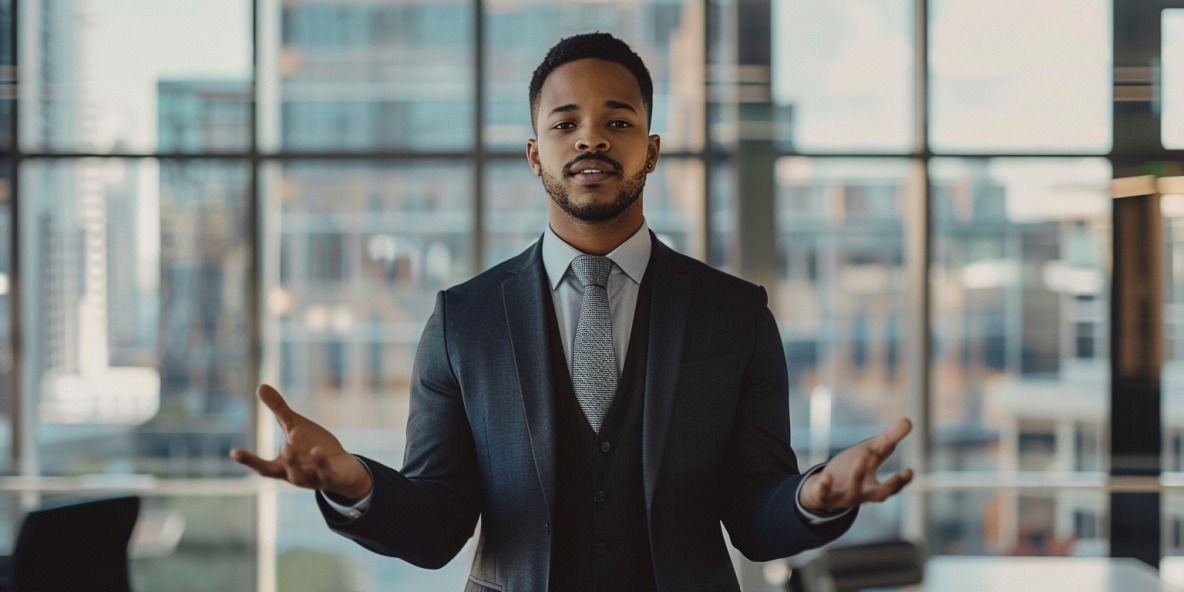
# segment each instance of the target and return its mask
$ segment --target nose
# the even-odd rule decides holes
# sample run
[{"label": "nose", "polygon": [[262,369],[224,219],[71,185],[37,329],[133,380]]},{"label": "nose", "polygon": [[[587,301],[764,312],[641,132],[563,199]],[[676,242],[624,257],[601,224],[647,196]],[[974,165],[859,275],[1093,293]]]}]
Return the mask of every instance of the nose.
[{"label": "nose", "polygon": [[611,146],[606,138],[598,132],[592,130],[588,130],[577,139],[576,149],[581,152],[605,152],[609,150]]}]

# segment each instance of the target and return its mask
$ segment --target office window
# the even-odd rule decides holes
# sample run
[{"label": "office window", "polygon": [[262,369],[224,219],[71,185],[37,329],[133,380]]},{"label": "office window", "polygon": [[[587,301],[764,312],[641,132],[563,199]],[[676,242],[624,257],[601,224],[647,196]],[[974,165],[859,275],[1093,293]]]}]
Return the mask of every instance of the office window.
[{"label": "office window", "polygon": [[247,149],[249,142],[252,91],[250,85],[252,64],[249,0],[212,0],[204,3],[181,0],[129,0],[121,2],[24,2],[20,3],[21,63],[20,138],[24,151],[186,151]]},{"label": "office window", "polygon": [[929,3],[930,141],[935,152],[959,151],[968,152],[1010,151],[1025,152],[1067,151],[1103,154],[1109,149],[1111,140],[1112,25],[1110,3],[1103,0],[1046,0],[1038,3],[1021,0],[935,0]]},{"label": "office window", "polygon": [[841,2],[814,2],[807,0],[772,2],[773,25],[772,82],[775,138],[783,147],[806,151],[880,151],[907,152],[913,145],[913,3],[906,0],[865,0]]},{"label": "office window", "polygon": [[[822,461],[849,444],[878,433],[886,423],[904,415],[906,402],[905,366],[899,353],[904,337],[900,320],[905,311],[903,203],[915,189],[909,182],[909,161],[894,159],[812,159],[793,157],[776,161],[776,245],[779,268],[777,283],[769,288],[771,308],[779,324],[789,370],[790,417],[794,448],[803,467]],[[900,513],[897,499],[887,505],[866,508],[852,536],[872,538],[898,532]],[[890,460],[884,471],[893,470],[900,460]]]},{"label": "office window", "polygon": [[431,2],[352,2],[328,3],[318,0],[267,2],[261,18],[266,22],[278,19],[277,62],[261,70],[260,86],[264,89],[275,89],[275,103],[261,105],[269,114],[278,110],[278,134],[264,134],[262,147],[267,150],[338,150],[355,151],[389,149],[432,150],[469,150],[473,141],[473,3],[462,0]]},{"label": "office window", "polygon": [[662,148],[667,151],[692,150],[703,146],[703,101],[704,93],[703,38],[703,2],[696,0],[622,0],[563,2],[539,0],[487,0],[484,7],[486,43],[496,51],[485,61],[486,101],[484,105],[486,147],[519,150],[532,133],[528,92],[531,75],[549,48],[562,37],[593,31],[605,31],[627,41],[646,63],[654,84],[652,132],[662,135]]},{"label": "office window", "polygon": [[[1110,237],[1109,165],[1101,159],[1048,160],[1042,159],[953,160],[937,158],[931,168],[932,202],[931,319],[934,342],[931,353],[933,443],[931,461],[935,470],[1015,470],[1023,467],[1025,453],[1039,454],[1047,439],[1024,437],[1024,426],[1044,421],[1054,425],[1040,431],[1054,435],[1052,470],[1070,470],[1073,430],[1091,426],[1100,441],[1109,406],[1106,308],[1108,300],[1106,269]],[[1072,344],[1085,323],[1097,344],[1088,358]],[[1076,465],[1098,466],[1098,460],[1080,459]]]},{"label": "office window", "polygon": [[36,416],[35,430],[42,474],[116,473],[141,472],[178,477],[235,475],[240,471],[226,456],[231,447],[244,445],[249,369],[247,291],[250,256],[246,209],[247,169],[236,162],[125,160],[27,161],[20,171],[23,205],[21,212],[22,292],[25,353],[22,388]]}]

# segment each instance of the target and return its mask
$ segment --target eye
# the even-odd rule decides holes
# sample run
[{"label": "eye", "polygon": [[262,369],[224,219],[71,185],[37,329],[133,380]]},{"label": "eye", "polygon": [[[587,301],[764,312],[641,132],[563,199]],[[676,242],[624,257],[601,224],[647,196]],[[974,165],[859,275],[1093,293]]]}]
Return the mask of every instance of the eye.
[{"label": "eye", "polygon": [[552,127],[552,129],[570,129],[574,128],[574,124],[570,122],[559,122]]},{"label": "eye", "polygon": [[624,120],[614,120],[609,123],[610,127],[615,127],[623,129],[625,128],[632,127],[632,123]]}]

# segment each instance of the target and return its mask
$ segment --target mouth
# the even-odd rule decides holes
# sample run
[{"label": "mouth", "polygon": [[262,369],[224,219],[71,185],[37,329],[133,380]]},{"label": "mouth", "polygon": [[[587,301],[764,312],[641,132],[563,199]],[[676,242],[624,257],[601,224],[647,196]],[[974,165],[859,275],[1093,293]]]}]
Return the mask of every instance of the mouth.
[{"label": "mouth", "polygon": [[615,169],[607,163],[601,164],[578,164],[569,168],[569,175],[581,183],[590,185],[600,183],[616,175]]}]

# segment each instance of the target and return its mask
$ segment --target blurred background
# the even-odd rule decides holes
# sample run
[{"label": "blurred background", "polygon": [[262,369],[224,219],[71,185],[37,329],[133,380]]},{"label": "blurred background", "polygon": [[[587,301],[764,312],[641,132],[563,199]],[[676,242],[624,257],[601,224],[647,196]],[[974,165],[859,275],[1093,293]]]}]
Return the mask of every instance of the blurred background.
[{"label": "blurred background", "polygon": [[[276,384],[296,409],[330,427],[352,451],[400,465],[412,356],[437,292],[527,248],[544,230],[547,195],[524,161],[530,73],[563,35],[603,29],[629,42],[646,61],[655,81],[653,132],[662,135],[663,155],[645,193],[647,222],[673,248],[768,287],[787,355],[793,446],[806,467],[908,414],[919,428],[886,469],[918,467],[918,482],[886,504],[865,507],[845,543],[902,535],[924,541],[935,554],[1138,556],[1184,584],[1184,348],[1184,196],[1162,192],[1156,232],[1120,236],[1124,245],[1158,254],[1147,282],[1159,307],[1124,337],[1159,351],[1133,421],[1117,421],[1110,412],[1127,394],[1113,371],[1111,279],[1123,264],[1114,258],[1112,178],[1184,175],[1184,2],[1079,0],[114,0],[0,0],[0,552],[7,550],[25,509],[63,494],[133,491],[145,499],[131,549],[136,590],[344,591],[461,589],[468,573],[473,543],[441,571],[427,571],[368,552],[327,529],[309,492],[252,479],[226,456],[231,447],[275,450],[278,430],[253,400],[258,382]],[[754,565],[735,556],[747,591],[784,577],[783,564]],[[1123,489],[1113,477],[1143,477]]]}]

